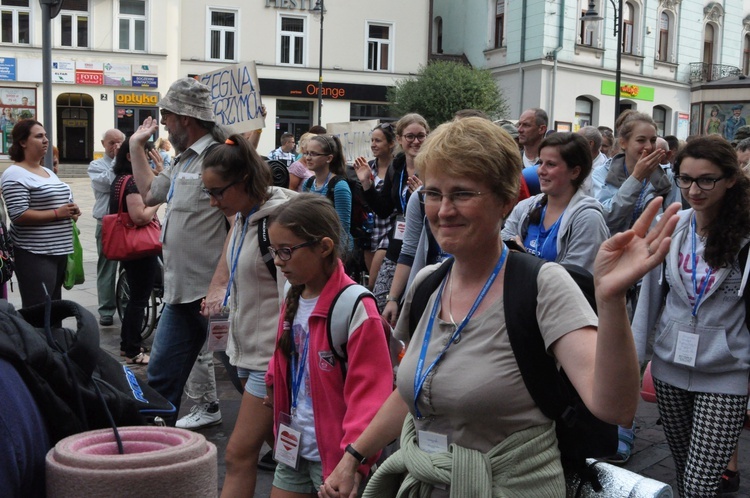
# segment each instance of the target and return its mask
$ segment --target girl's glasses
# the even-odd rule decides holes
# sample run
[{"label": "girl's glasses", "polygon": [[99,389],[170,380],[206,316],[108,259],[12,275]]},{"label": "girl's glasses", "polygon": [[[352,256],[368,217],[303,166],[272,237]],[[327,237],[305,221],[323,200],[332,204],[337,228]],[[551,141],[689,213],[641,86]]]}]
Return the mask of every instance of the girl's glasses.
[{"label": "girl's glasses", "polygon": [[683,189],[689,189],[694,182],[702,191],[709,191],[714,189],[717,182],[725,179],[725,177],[715,178],[702,177],[698,178],[694,178],[684,175],[679,175],[674,177],[674,181],[678,188]]},{"label": "girl's glasses", "polygon": [[224,187],[219,189],[209,189],[205,187],[202,187],[202,192],[207,195],[212,197],[218,201],[221,201],[225,192],[231,187],[240,183],[242,183],[242,180],[238,181],[235,181]]},{"label": "girl's glasses", "polygon": [[282,261],[289,261],[291,258],[294,251],[300,248],[311,246],[316,244],[320,241],[319,240],[313,240],[293,246],[289,247],[282,247],[277,249],[273,247],[269,247],[268,249],[273,258],[278,258]]}]

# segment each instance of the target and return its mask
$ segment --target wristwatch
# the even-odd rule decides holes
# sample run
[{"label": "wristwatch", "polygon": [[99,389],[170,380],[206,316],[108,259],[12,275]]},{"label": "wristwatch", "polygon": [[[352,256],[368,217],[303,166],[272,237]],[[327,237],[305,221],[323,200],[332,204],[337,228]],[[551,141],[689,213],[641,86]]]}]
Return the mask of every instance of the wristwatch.
[{"label": "wristwatch", "polygon": [[359,463],[363,465],[367,462],[367,458],[365,457],[356,450],[352,445],[353,444],[348,444],[345,449],[345,451],[353,456]]},{"label": "wristwatch", "polygon": [[397,297],[392,296],[389,294],[386,296],[386,300],[387,302],[391,301],[395,302],[399,302],[399,298]]}]

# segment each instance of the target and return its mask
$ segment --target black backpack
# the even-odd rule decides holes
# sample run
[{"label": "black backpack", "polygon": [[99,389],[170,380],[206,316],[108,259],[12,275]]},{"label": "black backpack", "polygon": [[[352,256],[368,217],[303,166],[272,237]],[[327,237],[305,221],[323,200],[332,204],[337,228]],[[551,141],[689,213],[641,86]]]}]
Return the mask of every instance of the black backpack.
[{"label": "black backpack", "polygon": [[[507,331],[512,348],[525,384],[532,398],[546,416],[556,422],[556,431],[563,467],[567,475],[578,473],[597,490],[596,474],[586,467],[585,458],[602,458],[615,455],[618,444],[617,426],[603,422],[590,413],[564,372],[558,369],[554,358],[547,354],[536,317],[537,295],[537,276],[541,268],[547,261],[522,252],[510,251],[506,264],[504,282],[506,291],[503,298]],[[409,331],[413,334],[432,294],[439,286],[453,263],[453,258],[447,260],[434,272],[422,281],[415,290],[409,315]],[[579,286],[594,310],[595,306],[593,277],[585,269],[572,265],[562,265]]]},{"label": "black backpack", "polygon": [[[99,347],[99,330],[96,318],[82,306],[70,301],[56,301],[33,306],[16,311],[6,300],[0,300],[0,356],[14,365],[34,398],[45,421],[51,445],[67,436],[89,430],[118,426],[143,425],[154,421],[157,416],[170,421],[176,414],[175,407],[140,379],[128,368]],[[78,329],[52,328],[49,323],[58,323],[70,316],[76,319]]]}]

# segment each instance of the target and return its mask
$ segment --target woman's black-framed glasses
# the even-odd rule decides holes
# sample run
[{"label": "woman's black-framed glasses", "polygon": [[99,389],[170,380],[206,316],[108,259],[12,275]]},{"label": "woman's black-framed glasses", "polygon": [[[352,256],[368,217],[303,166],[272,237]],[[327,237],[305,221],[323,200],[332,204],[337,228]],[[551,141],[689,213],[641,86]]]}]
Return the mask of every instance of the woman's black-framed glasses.
[{"label": "woman's black-framed glasses", "polygon": [[330,155],[331,154],[325,153],[320,153],[312,151],[307,151],[303,153],[300,155],[308,157],[314,157],[312,158],[318,157]]},{"label": "woman's black-framed glasses", "polygon": [[316,239],[289,247],[282,247],[277,249],[273,247],[268,248],[269,252],[272,256],[274,258],[278,257],[281,261],[289,261],[291,258],[294,251],[300,248],[311,246],[317,244],[321,240]]},{"label": "woman's black-framed glasses", "polygon": [[225,192],[230,188],[235,185],[239,184],[243,182],[243,180],[235,181],[224,187],[219,189],[209,189],[204,186],[201,190],[205,194],[213,198],[218,201],[222,200]]},{"label": "woman's black-framed glasses", "polygon": [[694,182],[698,187],[698,188],[704,191],[709,191],[714,189],[717,182],[727,178],[725,177],[715,178],[705,177],[693,178],[686,175],[678,175],[674,177],[674,182],[679,189],[689,189]]}]

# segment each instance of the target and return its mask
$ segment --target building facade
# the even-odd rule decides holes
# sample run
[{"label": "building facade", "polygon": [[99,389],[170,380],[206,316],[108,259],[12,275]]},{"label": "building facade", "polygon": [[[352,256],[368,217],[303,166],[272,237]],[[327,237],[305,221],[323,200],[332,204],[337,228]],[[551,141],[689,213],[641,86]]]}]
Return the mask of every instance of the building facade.
[{"label": "building facade", "polygon": [[[462,54],[475,66],[489,69],[495,76],[511,108],[510,119],[516,119],[525,108],[538,107],[546,109],[550,117],[550,129],[575,130],[587,124],[613,127],[615,115],[615,74],[617,59],[616,20],[617,0],[469,0],[459,3],[448,0],[432,0],[431,49],[433,53]],[[701,117],[691,117],[691,88],[711,80],[748,72],[750,64],[750,0],[624,0],[622,17],[620,111],[630,108],[653,115],[661,135],[673,134],[685,138],[696,129],[694,122]],[[580,20],[591,4],[603,19],[596,24]],[[750,115],[750,105],[743,110]]]},{"label": "building facade", "polygon": [[[102,153],[100,138],[107,129],[115,127],[129,135],[146,116],[158,116],[158,99],[165,94],[174,79],[207,73],[228,65],[255,60],[263,102],[268,112],[259,150],[263,155],[277,146],[279,134],[287,130],[298,136],[318,121],[318,74],[322,51],[323,85],[322,124],[388,117],[386,91],[398,80],[418,71],[427,62],[429,37],[428,0],[401,2],[394,0],[363,4],[336,0],[326,0],[321,47],[321,18],[315,0],[224,0],[218,4],[203,0],[65,0],[62,10],[52,21],[52,75],[53,143],[59,147],[62,162],[87,162]],[[0,161],[6,158],[10,130],[16,120],[31,116],[41,120],[43,112],[42,77],[42,11],[37,0],[0,0],[0,95],[2,143],[0,147]]]}]

